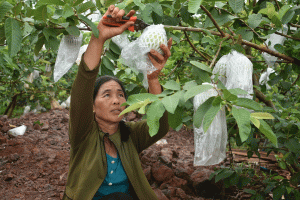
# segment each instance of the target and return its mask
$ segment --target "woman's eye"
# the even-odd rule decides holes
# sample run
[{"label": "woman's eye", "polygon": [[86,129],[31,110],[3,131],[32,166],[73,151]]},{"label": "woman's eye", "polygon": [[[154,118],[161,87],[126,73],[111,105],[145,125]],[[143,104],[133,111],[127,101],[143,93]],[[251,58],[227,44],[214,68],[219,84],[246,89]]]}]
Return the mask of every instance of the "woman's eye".
[{"label": "woman's eye", "polygon": [[105,94],[104,97],[109,97],[109,94]]},{"label": "woman's eye", "polygon": [[124,95],[123,94],[119,94],[120,97],[124,97]]}]

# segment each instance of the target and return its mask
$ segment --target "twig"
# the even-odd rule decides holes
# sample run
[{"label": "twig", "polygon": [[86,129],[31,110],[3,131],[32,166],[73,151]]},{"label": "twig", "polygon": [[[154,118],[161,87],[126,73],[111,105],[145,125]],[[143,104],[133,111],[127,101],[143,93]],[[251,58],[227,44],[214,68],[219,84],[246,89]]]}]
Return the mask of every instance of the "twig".
[{"label": "twig", "polygon": [[294,27],[300,28],[300,25],[291,23],[288,24]]},{"label": "twig", "polygon": [[[275,34],[283,36],[287,38],[289,38],[295,40],[300,41],[300,38],[296,38],[282,33],[276,31],[275,33],[274,31]],[[266,30],[270,30],[270,29],[263,27],[258,27],[258,28]]]},{"label": "twig", "polygon": [[291,87],[293,87],[299,79],[300,78],[300,74],[299,73],[296,79],[292,84]]},{"label": "twig", "polygon": [[278,9],[279,11],[280,9],[280,7],[277,0],[274,0]]},{"label": "twig", "polygon": [[226,37],[225,33],[223,32],[213,17],[209,11],[202,5],[200,6],[203,11],[204,9],[204,11],[208,16],[211,20],[220,33],[221,33],[222,37]]},{"label": "twig", "polygon": [[219,45],[219,47],[214,58],[213,59],[209,67],[212,68],[213,67],[216,60],[220,52],[222,46],[223,40],[222,40]]},{"label": "twig", "polygon": [[184,58],[182,57],[178,62],[174,69],[168,74],[169,75],[164,78],[165,79],[166,79],[170,77],[181,64]]},{"label": "twig", "polygon": [[[251,62],[258,63],[262,63],[260,62],[264,63],[267,61],[254,61],[256,60],[252,61],[251,59],[253,58],[250,58]],[[278,63],[292,63],[289,61],[275,61]]]},{"label": "twig", "polygon": [[188,35],[187,35],[186,31],[183,31],[185,35],[185,37],[186,37],[188,42],[189,42],[190,45],[194,50],[195,51],[208,62],[209,62],[209,59],[204,56],[204,54],[203,54],[198,50],[196,48],[190,40]]}]

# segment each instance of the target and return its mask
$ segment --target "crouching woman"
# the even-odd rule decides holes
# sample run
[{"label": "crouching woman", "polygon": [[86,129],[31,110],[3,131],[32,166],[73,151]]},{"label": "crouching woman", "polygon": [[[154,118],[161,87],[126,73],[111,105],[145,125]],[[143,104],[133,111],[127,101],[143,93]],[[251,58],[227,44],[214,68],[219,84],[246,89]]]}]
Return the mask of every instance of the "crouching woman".
[{"label": "crouching woman", "polygon": [[[77,75],[72,87],[71,96],[69,131],[69,136],[71,147],[68,177],[63,199],[83,200],[114,199],[131,199],[150,200],[158,199],[150,186],[143,172],[139,158],[139,153],[153,144],[167,134],[169,127],[166,112],[160,120],[160,128],[158,134],[152,137],[149,134],[149,128],[145,120],[138,122],[130,122],[124,123],[119,115],[125,108],[122,104],[126,101],[126,93],[122,84],[117,78],[109,76],[103,76],[96,79],[99,69],[99,64],[104,42],[108,39],[121,33],[134,23],[128,22],[120,27],[110,27],[106,26],[100,21],[98,27],[100,33],[98,38],[92,36],[87,49],[80,64]],[[167,46],[161,45],[164,56],[153,50],[147,55],[157,70],[148,76],[149,93],[158,94],[162,92],[158,79],[158,73],[164,66],[168,58],[171,54],[170,51],[172,40],[170,39]],[[125,12],[112,5],[107,10],[106,15],[110,15],[117,20],[121,19]],[[136,13],[132,10],[126,15],[130,17]]]}]

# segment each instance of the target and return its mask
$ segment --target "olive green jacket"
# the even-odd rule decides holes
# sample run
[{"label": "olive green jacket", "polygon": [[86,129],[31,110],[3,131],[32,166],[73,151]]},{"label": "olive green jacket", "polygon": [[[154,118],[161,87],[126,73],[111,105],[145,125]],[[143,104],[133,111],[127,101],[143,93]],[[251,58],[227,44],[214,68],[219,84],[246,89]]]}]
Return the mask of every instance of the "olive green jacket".
[{"label": "olive green jacket", "polygon": [[[99,188],[106,177],[107,169],[107,163],[103,140],[104,134],[100,129],[94,118],[93,109],[93,93],[95,80],[99,70],[99,66],[92,71],[88,69],[82,58],[77,75],[72,87],[71,96],[69,131],[69,137],[71,146],[70,155],[69,169],[65,193],[63,199],[84,200],[91,200],[96,192]],[[148,182],[143,172],[139,158],[139,153],[166,135],[169,129],[167,113],[166,111],[160,121],[160,128],[157,135],[150,137],[149,130],[146,120],[138,122],[130,122],[126,123],[131,129],[131,133],[127,142],[121,142],[121,136],[119,130],[109,137],[116,147],[126,173],[130,182],[130,186],[133,196],[137,196],[141,200],[153,200],[158,199]]]}]

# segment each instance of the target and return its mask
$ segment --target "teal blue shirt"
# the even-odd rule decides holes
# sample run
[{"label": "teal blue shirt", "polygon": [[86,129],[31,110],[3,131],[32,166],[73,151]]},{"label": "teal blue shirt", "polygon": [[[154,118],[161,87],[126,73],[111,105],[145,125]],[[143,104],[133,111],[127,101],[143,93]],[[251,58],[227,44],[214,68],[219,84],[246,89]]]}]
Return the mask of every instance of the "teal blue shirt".
[{"label": "teal blue shirt", "polygon": [[96,193],[93,198],[93,200],[97,200],[102,198],[103,197],[112,193],[119,192],[121,192],[129,194],[129,181],[127,176],[124,170],[122,163],[118,154],[117,153],[117,158],[114,158],[107,154],[106,153],[107,161],[107,173],[104,181]]}]

